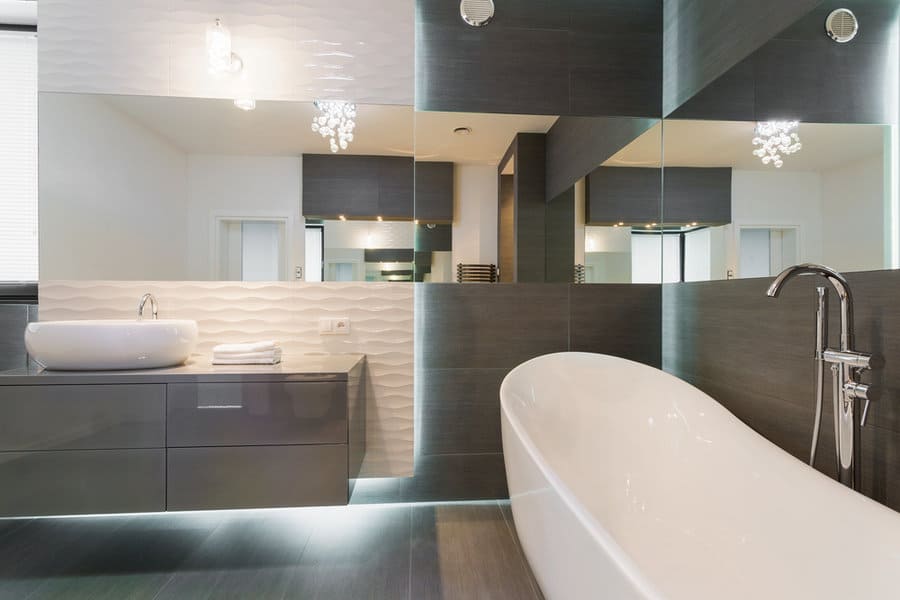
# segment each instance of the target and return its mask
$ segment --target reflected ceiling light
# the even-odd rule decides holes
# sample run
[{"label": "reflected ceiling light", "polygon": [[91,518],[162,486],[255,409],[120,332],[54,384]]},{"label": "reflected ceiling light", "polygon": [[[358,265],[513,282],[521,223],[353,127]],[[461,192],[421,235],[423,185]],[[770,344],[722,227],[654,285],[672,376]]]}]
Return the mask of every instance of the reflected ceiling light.
[{"label": "reflected ceiling light", "polygon": [[214,75],[233,74],[241,71],[243,67],[243,61],[237,54],[233,53],[231,35],[227,27],[223,24],[221,19],[217,18],[206,30],[206,47],[209,72]]},{"label": "reflected ceiling light", "polygon": [[765,165],[773,164],[777,168],[781,168],[784,164],[783,157],[799,152],[802,148],[798,132],[799,121],[767,121],[765,122],[758,122],[755,131],[755,136],[752,141],[753,145],[759,147],[753,151],[754,155],[760,158]]},{"label": "reflected ceiling light", "polygon": [[256,102],[254,98],[250,97],[242,97],[234,99],[234,105],[238,108],[244,111],[250,111],[256,109]]},{"label": "reflected ceiling light", "polygon": [[467,136],[471,134],[473,130],[469,127],[458,127],[453,130],[453,133],[458,135]]},{"label": "reflected ceiling light", "polygon": [[378,222],[382,222],[383,221],[383,217],[381,216],[377,216],[377,220]]},{"label": "reflected ceiling light", "polygon": [[346,221],[347,220],[345,215],[339,215],[339,220],[344,221]]},{"label": "reflected ceiling light", "polygon": [[346,150],[354,138],[353,132],[356,126],[357,107],[353,103],[342,101],[328,101],[316,100],[314,104],[321,114],[314,117],[311,128],[313,132],[319,133],[322,137],[328,139],[331,151],[336,154],[339,150]]}]

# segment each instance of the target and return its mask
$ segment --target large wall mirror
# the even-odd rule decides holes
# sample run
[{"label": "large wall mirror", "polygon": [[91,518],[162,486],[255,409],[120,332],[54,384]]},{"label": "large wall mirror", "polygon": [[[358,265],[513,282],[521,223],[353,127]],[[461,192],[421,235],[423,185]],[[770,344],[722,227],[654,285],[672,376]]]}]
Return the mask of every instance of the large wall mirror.
[{"label": "large wall mirror", "polygon": [[[898,1],[860,0],[847,3],[826,2],[776,36],[669,115],[663,126],[665,240],[663,244],[666,281],[704,281],[776,276],[786,266],[807,262],[820,263],[844,272],[898,268],[898,231],[890,224],[898,222],[897,164],[900,159],[897,139],[898,95]],[[822,28],[830,12],[845,5],[853,12],[860,28],[853,39],[842,44],[828,37]],[[636,147],[629,160],[647,160],[651,150]]]},{"label": "large wall mirror", "polygon": [[[416,117],[415,280],[429,282],[659,283],[662,279],[661,242],[661,143],[659,119],[622,117],[570,117],[551,115],[418,111]],[[640,147],[643,163],[628,162],[632,147]],[[647,178],[633,177],[638,166],[647,166]]]},{"label": "large wall mirror", "polygon": [[41,279],[109,280],[340,281],[412,281],[414,260],[413,171],[414,113],[411,106],[357,104],[352,142],[336,138],[336,153],[321,129],[328,125],[327,107],[310,102],[258,101],[254,110],[242,110],[230,100],[167,97],[42,93],[39,99]]}]

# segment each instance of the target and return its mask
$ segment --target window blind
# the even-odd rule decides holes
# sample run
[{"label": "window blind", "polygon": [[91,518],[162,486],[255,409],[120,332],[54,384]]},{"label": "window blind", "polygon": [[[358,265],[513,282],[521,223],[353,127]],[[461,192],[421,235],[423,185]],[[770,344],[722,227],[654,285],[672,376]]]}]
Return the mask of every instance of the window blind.
[{"label": "window blind", "polygon": [[34,33],[0,31],[0,281],[38,281],[38,256],[37,103],[37,40]]}]

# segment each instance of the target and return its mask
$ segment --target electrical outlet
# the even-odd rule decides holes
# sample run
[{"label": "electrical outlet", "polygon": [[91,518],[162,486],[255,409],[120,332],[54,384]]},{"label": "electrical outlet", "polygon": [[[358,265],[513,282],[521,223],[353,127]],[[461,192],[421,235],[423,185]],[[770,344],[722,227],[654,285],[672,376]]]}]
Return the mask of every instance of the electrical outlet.
[{"label": "electrical outlet", "polygon": [[337,335],[350,335],[350,319],[347,317],[341,317],[332,319],[332,334]]},{"label": "electrical outlet", "polygon": [[350,319],[347,317],[341,317],[339,318],[319,318],[319,335],[350,335]]}]

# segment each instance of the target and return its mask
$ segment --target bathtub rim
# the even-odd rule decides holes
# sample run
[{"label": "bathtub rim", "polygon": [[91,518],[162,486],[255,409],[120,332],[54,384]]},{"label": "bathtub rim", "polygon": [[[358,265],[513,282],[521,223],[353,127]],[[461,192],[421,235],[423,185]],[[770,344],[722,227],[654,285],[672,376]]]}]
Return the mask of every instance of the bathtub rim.
[{"label": "bathtub rim", "polygon": [[[664,600],[665,596],[654,586],[634,561],[615,539],[584,506],[573,491],[556,473],[549,465],[519,420],[507,407],[507,382],[518,370],[523,370],[533,363],[555,356],[602,356],[624,361],[648,368],[655,368],[644,364],[618,357],[603,354],[583,352],[556,352],[532,358],[518,365],[505,376],[500,386],[501,413],[532,461],[563,503],[574,515],[578,521],[597,542],[623,576],[631,581],[635,589],[649,600]],[[526,544],[521,544],[527,558],[528,552]],[[515,517],[515,506],[511,496],[511,505]]]}]

